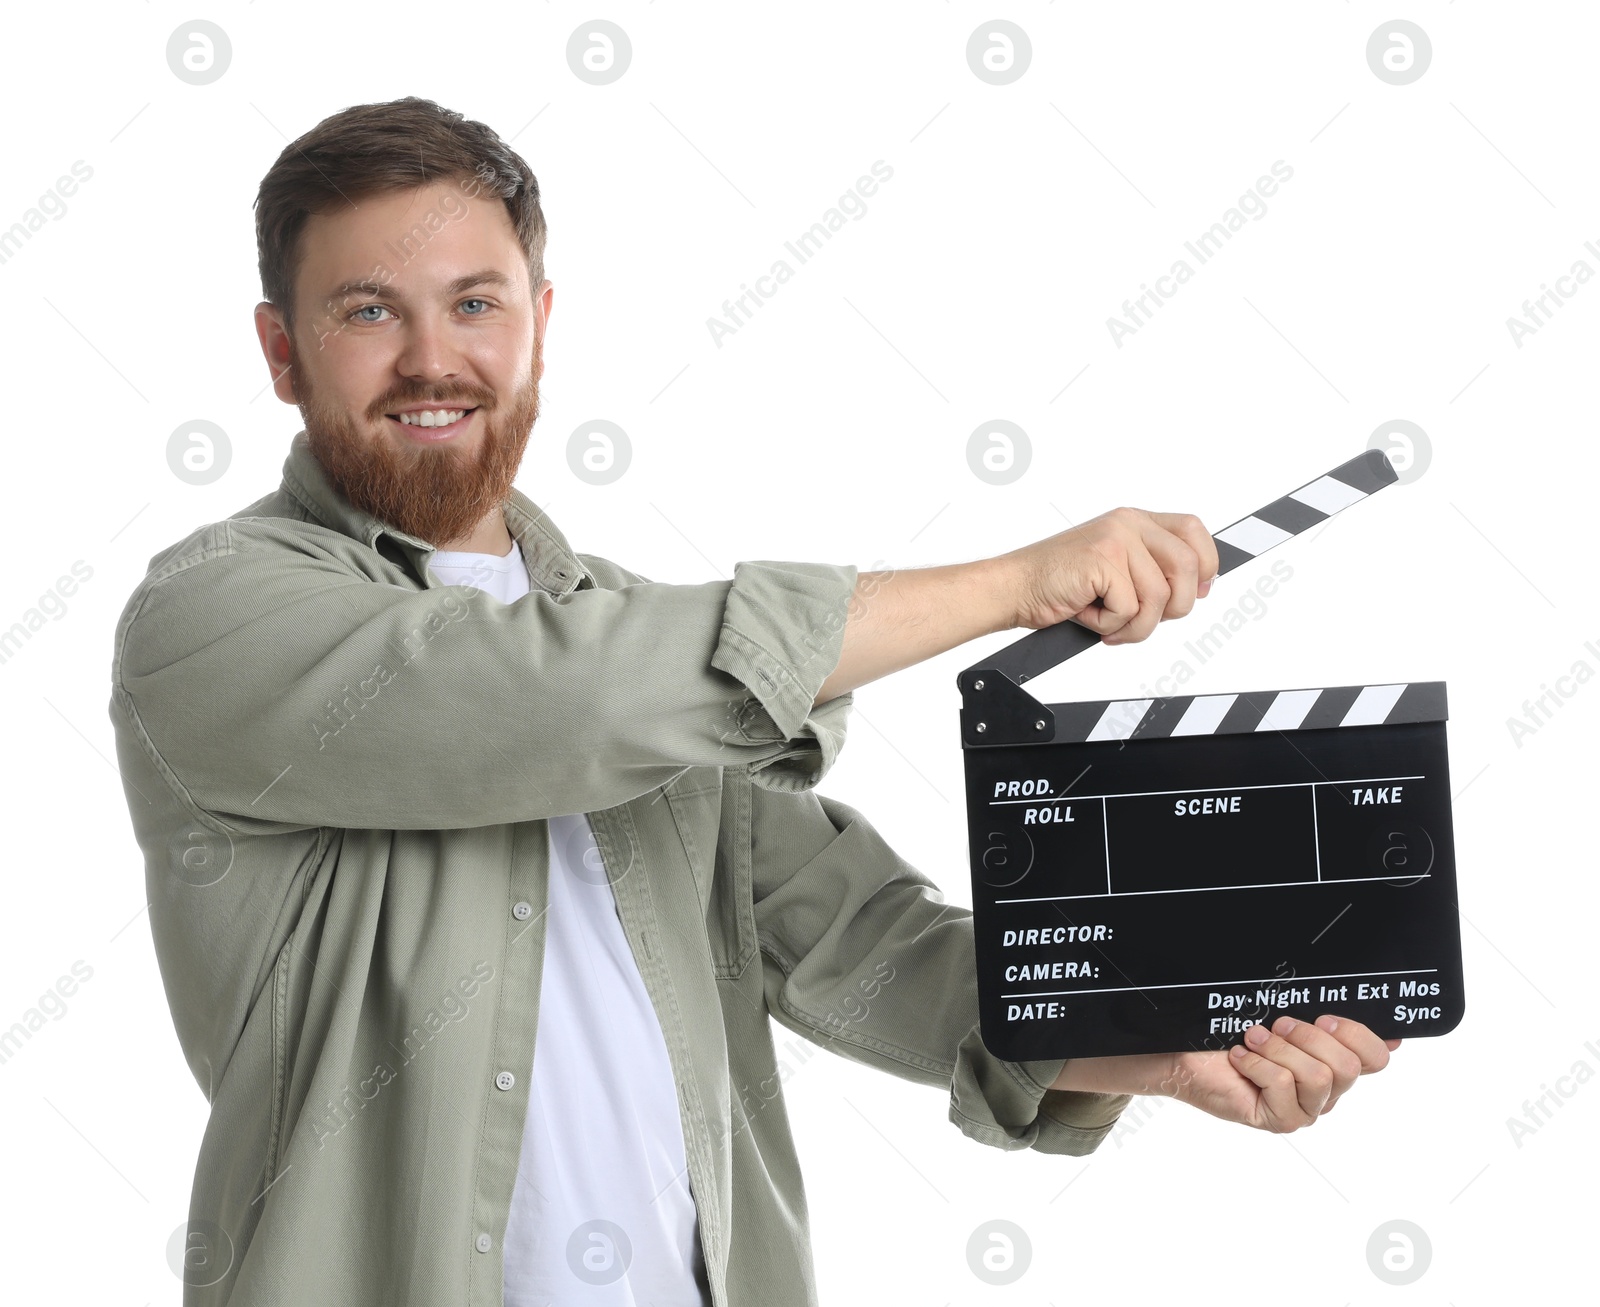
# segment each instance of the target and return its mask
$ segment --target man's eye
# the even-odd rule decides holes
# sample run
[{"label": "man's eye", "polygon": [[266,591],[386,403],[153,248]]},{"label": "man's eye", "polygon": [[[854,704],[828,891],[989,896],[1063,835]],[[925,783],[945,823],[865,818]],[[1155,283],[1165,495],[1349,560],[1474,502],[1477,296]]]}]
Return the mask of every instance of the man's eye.
[{"label": "man's eye", "polygon": [[[385,311],[384,306],[376,305],[367,305],[359,308],[352,313],[352,317],[374,310],[381,312]],[[371,323],[381,320],[381,319],[370,317],[358,317],[359,321]]]},{"label": "man's eye", "polygon": [[[485,300],[480,298],[474,298],[463,301],[463,305],[470,304],[477,304],[484,305],[486,311],[489,303]],[[469,313],[468,316],[482,316],[482,313]]]}]

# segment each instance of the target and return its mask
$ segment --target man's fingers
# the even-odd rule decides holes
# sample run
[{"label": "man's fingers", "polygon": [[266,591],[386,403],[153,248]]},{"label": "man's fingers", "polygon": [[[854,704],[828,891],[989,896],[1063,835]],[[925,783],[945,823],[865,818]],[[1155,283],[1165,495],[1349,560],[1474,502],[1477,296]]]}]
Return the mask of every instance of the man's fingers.
[{"label": "man's fingers", "polygon": [[1363,1072],[1362,1060],[1353,1049],[1325,1030],[1314,1024],[1283,1016],[1272,1025],[1273,1033],[1327,1066],[1332,1074],[1331,1092],[1318,1111],[1325,1115]]},{"label": "man's fingers", "polygon": [[1293,1077],[1294,1098],[1299,1114],[1279,1115],[1279,1120],[1292,1123],[1289,1128],[1313,1123],[1328,1101],[1333,1091],[1336,1077],[1334,1070],[1322,1060],[1281,1036],[1258,1024],[1246,1032],[1245,1046],[1259,1056],[1286,1069]]},{"label": "man's fingers", "polygon": [[1078,533],[1093,550],[1095,602],[1073,614],[1071,619],[1100,635],[1108,643],[1133,643],[1147,638],[1161,620],[1188,615],[1197,599],[1207,593],[1218,569],[1216,545],[1197,517],[1189,514],[1155,513],[1121,507],[1088,524],[1090,530]]},{"label": "man's fingers", "polygon": [[1126,559],[1127,569],[1137,593],[1138,609],[1125,625],[1106,636],[1105,643],[1120,644],[1141,641],[1149,636],[1161,619],[1172,593],[1165,573],[1140,540],[1136,539],[1128,546]]},{"label": "man's fingers", "polygon": [[1184,540],[1194,552],[1198,560],[1198,575],[1202,582],[1210,581],[1217,576],[1220,564],[1219,556],[1214,540],[1199,518],[1191,514],[1161,513],[1148,514],[1156,523]]},{"label": "man's fingers", "polygon": [[[1155,521],[1156,515],[1150,515],[1142,530],[1144,544],[1163,573],[1170,590],[1170,595],[1161,616],[1163,620],[1185,616],[1192,610],[1200,581],[1209,574],[1202,573],[1203,561],[1187,538],[1177,534]],[[1180,515],[1162,514],[1170,520]]]},{"label": "man's fingers", "polygon": [[[1317,1018],[1315,1025],[1333,1036],[1357,1055],[1361,1063],[1361,1073],[1366,1074],[1382,1070],[1388,1063],[1391,1050],[1389,1042],[1379,1037],[1369,1028],[1356,1020],[1325,1014]],[[1392,1042],[1398,1048],[1399,1040]]]},{"label": "man's fingers", "polygon": [[[1367,1074],[1382,1069],[1387,1065],[1389,1054],[1401,1045],[1400,1039],[1387,1040],[1381,1039],[1365,1025],[1348,1018],[1337,1018],[1328,1013],[1317,1019],[1315,1026],[1303,1028],[1314,1031],[1326,1039],[1333,1040],[1343,1051],[1343,1056],[1358,1068],[1356,1075]],[[1336,1091],[1323,1109],[1324,1113],[1331,1109],[1344,1089],[1336,1087]]]},{"label": "man's fingers", "polygon": [[1139,613],[1140,603],[1134,583],[1117,559],[1106,556],[1104,552],[1097,550],[1101,567],[1099,585],[1104,585],[1104,591],[1099,596],[1099,605],[1092,604],[1073,616],[1073,620],[1104,637],[1118,630]]},{"label": "man's fingers", "polygon": [[1292,1130],[1315,1119],[1305,1113],[1299,1102],[1296,1077],[1289,1068],[1252,1051],[1245,1045],[1238,1045],[1229,1050],[1229,1059],[1234,1067],[1261,1090],[1262,1120],[1246,1123],[1265,1129]]}]

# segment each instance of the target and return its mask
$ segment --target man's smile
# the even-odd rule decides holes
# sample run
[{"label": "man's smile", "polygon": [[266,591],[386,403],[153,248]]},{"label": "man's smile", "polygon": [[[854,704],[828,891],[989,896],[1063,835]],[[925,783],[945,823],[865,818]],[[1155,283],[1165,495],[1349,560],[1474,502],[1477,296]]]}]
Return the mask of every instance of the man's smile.
[{"label": "man's smile", "polygon": [[411,407],[384,415],[387,421],[402,429],[405,435],[420,442],[432,443],[448,439],[466,429],[478,406],[466,407],[437,407],[431,408]]}]

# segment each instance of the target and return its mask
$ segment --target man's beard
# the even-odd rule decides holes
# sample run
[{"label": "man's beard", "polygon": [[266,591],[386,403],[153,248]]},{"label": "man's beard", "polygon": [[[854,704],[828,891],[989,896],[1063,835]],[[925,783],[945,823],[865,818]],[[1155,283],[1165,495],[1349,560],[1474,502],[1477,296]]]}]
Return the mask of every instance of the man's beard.
[{"label": "man's beard", "polygon": [[491,511],[507,500],[539,410],[538,374],[542,357],[542,338],[537,338],[529,383],[503,408],[491,408],[492,395],[475,388],[446,387],[442,396],[409,386],[381,397],[366,415],[376,423],[389,424],[388,412],[420,402],[443,408],[479,407],[484,429],[476,457],[470,460],[453,446],[460,436],[435,447],[413,442],[402,433],[369,435],[337,408],[321,401],[291,339],[290,354],[297,399],[312,452],[336,489],[356,508],[435,546],[465,538]]}]

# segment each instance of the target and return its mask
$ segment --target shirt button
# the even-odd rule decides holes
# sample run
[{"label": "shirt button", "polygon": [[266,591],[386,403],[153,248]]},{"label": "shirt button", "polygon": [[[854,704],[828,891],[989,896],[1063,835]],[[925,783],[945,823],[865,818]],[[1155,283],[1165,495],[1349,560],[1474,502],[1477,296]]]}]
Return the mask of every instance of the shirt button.
[{"label": "shirt button", "polygon": [[501,1071],[495,1078],[495,1083],[497,1088],[503,1091],[508,1091],[515,1085],[515,1077],[510,1071]]},{"label": "shirt button", "polygon": [[531,904],[526,901],[519,901],[512,907],[512,913],[515,918],[519,920],[526,920],[532,913],[532,909]]},{"label": "shirt button", "polygon": [[492,1240],[490,1235],[486,1232],[480,1232],[476,1237],[474,1247],[481,1253],[487,1253],[492,1248]]}]

